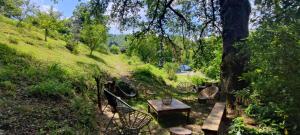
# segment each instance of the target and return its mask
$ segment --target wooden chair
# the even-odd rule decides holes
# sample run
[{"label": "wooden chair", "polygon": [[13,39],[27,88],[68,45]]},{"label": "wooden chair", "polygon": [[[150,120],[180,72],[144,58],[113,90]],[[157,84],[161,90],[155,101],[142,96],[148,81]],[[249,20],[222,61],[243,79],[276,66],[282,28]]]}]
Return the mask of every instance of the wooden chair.
[{"label": "wooden chair", "polygon": [[133,108],[125,102],[119,97],[118,97],[112,93],[107,90],[104,90],[104,93],[108,101],[108,103],[113,109],[112,111],[114,114],[110,121],[109,122],[106,128],[106,132],[108,130],[109,124],[111,124],[114,118],[116,112],[117,113],[118,113],[120,121],[119,127],[120,131],[120,134],[127,135],[138,135],[145,126],[148,126],[148,131],[151,135],[151,131],[149,127],[149,123],[151,122],[152,118],[152,116],[147,113],[142,112],[137,110]]},{"label": "wooden chair", "polygon": [[211,86],[209,87],[208,87],[204,89],[199,93],[198,98],[199,103],[202,103],[204,101],[214,101],[216,97],[217,93],[218,95],[219,89],[219,88],[215,86]]}]

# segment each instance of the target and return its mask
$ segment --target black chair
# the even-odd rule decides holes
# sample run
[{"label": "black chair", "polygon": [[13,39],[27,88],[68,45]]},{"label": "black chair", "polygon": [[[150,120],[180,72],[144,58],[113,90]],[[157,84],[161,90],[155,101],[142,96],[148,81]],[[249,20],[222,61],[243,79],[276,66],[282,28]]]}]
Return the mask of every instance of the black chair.
[{"label": "black chair", "polygon": [[105,89],[104,92],[105,96],[107,99],[108,103],[112,108],[113,116],[110,120],[106,128],[106,132],[107,131],[109,126],[113,121],[116,112],[117,114],[118,112],[120,123],[115,125],[119,126],[120,131],[119,133],[123,135],[138,135],[145,126],[148,126],[148,131],[151,135],[151,131],[149,127],[149,123],[151,122],[152,118],[152,116],[147,113],[142,112],[137,110],[133,108],[125,102],[119,97],[118,97],[109,91]]}]

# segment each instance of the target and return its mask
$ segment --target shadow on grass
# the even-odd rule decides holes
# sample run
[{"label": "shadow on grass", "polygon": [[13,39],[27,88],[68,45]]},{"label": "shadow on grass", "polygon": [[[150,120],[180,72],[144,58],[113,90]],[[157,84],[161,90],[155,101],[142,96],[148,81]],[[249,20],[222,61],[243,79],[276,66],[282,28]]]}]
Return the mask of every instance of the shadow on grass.
[{"label": "shadow on grass", "polygon": [[85,55],[88,57],[94,59],[94,60],[105,64],[106,65],[107,65],[106,61],[103,59],[97,56],[93,55]]}]

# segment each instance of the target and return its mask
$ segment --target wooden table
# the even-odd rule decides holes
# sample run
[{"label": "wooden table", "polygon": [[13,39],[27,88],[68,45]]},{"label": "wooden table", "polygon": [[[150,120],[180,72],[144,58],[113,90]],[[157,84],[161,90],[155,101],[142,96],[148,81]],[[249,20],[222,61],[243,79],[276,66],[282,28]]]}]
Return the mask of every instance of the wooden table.
[{"label": "wooden table", "polygon": [[157,99],[159,100],[148,100],[148,111],[150,114],[150,110],[154,110],[153,111],[157,116],[157,121],[159,117],[159,116],[163,114],[167,114],[175,112],[185,112],[187,113],[187,117],[186,118],[187,122],[188,122],[191,109],[191,107],[176,99],[172,99],[172,103],[169,105],[165,105],[163,104],[161,99]]}]

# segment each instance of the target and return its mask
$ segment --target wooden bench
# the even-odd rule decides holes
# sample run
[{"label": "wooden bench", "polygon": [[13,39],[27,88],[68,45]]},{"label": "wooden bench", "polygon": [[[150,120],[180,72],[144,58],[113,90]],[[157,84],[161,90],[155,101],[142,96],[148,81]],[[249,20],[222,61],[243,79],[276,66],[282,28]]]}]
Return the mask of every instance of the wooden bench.
[{"label": "wooden bench", "polygon": [[216,135],[220,134],[220,130],[221,126],[222,118],[225,117],[225,108],[226,104],[221,102],[217,102],[214,106],[211,112],[207,118],[204,122],[202,128],[202,129],[205,135]]}]

